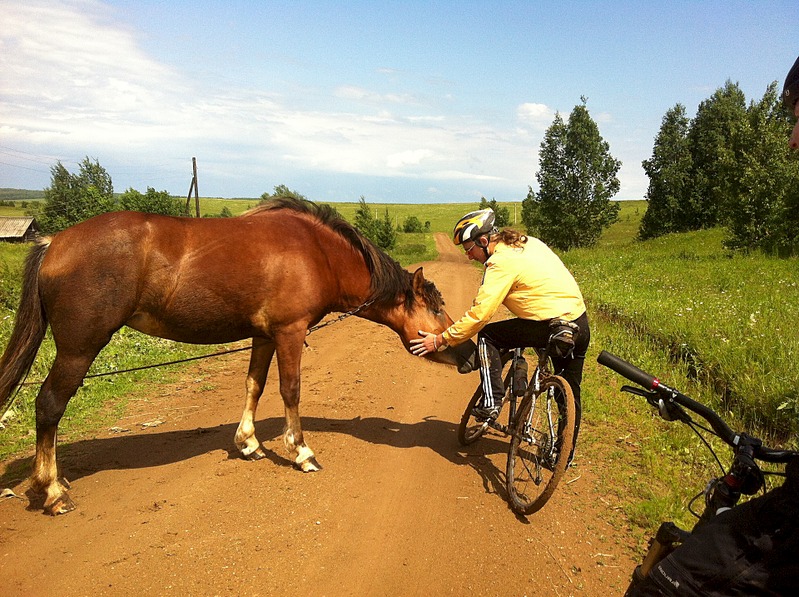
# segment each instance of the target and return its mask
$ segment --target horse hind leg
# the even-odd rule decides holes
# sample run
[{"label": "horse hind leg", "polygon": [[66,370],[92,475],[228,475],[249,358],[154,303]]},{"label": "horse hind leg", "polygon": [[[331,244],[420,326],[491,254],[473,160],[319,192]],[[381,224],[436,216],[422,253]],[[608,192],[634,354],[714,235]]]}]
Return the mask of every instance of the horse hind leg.
[{"label": "horse hind leg", "polygon": [[263,339],[253,339],[253,343],[246,385],[245,404],[241,420],[234,438],[234,443],[244,457],[250,460],[256,460],[266,457],[255,435],[255,428],[254,423],[256,410],[265,386],[266,380],[275,349],[274,343]]},{"label": "horse hind leg", "polygon": [[68,494],[67,489],[58,479],[58,469],[56,457],[57,429],[68,403],[79,387],[94,357],[68,357],[58,354],[51,369],[36,398],[36,452],[31,480],[31,488],[34,492],[43,493],[45,498],[43,506],[44,512],[53,516],[66,513],[75,509],[75,505]]}]

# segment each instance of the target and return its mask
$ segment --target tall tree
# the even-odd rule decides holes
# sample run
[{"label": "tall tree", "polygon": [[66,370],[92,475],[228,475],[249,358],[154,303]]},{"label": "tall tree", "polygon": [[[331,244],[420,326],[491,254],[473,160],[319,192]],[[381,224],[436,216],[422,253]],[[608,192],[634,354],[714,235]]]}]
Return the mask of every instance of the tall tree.
[{"label": "tall tree", "polygon": [[643,239],[652,238],[681,229],[677,220],[679,206],[685,202],[685,197],[691,193],[690,177],[692,160],[688,134],[690,121],[686,114],[684,106],[678,103],[666,113],[663,118],[660,130],[655,140],[652,158],[642,161],[642,166],[650,181],[646,196],[648,204],[639,229],[639,238]]},{"label": "tall tree", "polygon": [[365,197],[362,195],[359,200],[359,205],[355,213],[353,225],[364,234],[369,239],[374,240],[376,236],[376,222],[370,206],[366,202]]},{"label": "tall tree", "polygon": [[692,192],[683,198],[678,210],[677,219],[680,231],[694,230],[716,226],[720,223],[724,203],[737,184],[740,173],[742,142],[746,137],[747,116],[745,96],[738,85],[728,80],[723,88],[718,88],[711,97],[701,103],[692,122],[689,134],[692,157]]},{"label": "tall tree", "polygon": [[523,226],[528,233],[533,234],[538,230],[538,205],[536,201],[536,196],[531,186],[528,186],[528,193],[526,197],[522,202],[521,215],[521,219]]},{"label": "tall tree", "polygon": [[382,220],[374,218],[371,207],[366,203],[365,197],[361,196],[359,200],[359,205],[356,210],[353,223],[357,229],[378,246],[383,249],[392,249],[396,246],[397,234],[387,207]]},{"label": "tall tree", "polygon": [[725,226],[729,235],[725,242],[728,247],[736,249],[759,249],[779,255],[791,255],[799,251],[799,176],[799,163],[793,157],[786,141],[790,133],[792,122],[787,116],[777,91],[777,83],[773,81],[760,101],[751,103],[748,109],[746,126],[739,129],[743,137],[737,144],[740,148],[740,161],[735,184],[730,185],[730,192],[724,203]]},{"label": "tall tree", "polygon": [[505,227],[510,225],[510,213],[508,208],[500,206],[494,197],[489,202],[485,197],[481,197],[481,201],[478,209],[482,209],[491,208],[495,215],[495,225],[499,228]]},{"label": "tall tree", "polygon": [[585,247],[594,245],[604,229],[618,218],[619,205],[611,202],[611,198],[618,192],[620,185],[617,175],[622,163],[610,154],[609,145],[600,135],[598,127],[589,114],[586,98],[582,98],[582,103],[574,108],[566,124],[557,113],[554,122],[546,132],[540,151],[540,167],[537,176],[540,191],[532,198],[537,204],[535,211],[535,228],[527,231],[536,234],[546,243],[562,250],[578,247]]},{"label": "tall tree", "polygon": [[376,244],[381,248],[385,250],[389,250],[395,248],[397,239],[397,233],[393,224],[387,207],[383,219],[375,221],[374,230],[375,237],[373,239]]},{"label": "tall tree", "polygon": [[80,163],[78,174],[72,174],[59,162],[51,168],[51,184],[44,192],[44,205],[38,219],[43,231],[51,233],[57,232],[93,216],[110,211],[115,208],[111,177],[98,161],[87,157]]},{"label": "tall tree", "polygon": [[293,198],[307,200],[305,196],[296,191],[289,189],[285,184],[275,185],[273,193],[265,192],[261,195],[259,203],[264,203],[275,198]]}]

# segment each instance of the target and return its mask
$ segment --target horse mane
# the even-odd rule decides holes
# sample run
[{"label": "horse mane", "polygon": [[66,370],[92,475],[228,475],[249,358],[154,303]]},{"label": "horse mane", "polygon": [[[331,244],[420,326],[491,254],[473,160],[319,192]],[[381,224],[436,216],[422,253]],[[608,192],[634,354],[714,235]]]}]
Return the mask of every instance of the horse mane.
[{"label": "horse mane", "polygon": [[[335,208],[327,204],[318,204],[309,200],[288,196],[277,196],[245,212],[239,217],[251,217],[278,209],[285,209],[309,216],[339,235],[349,242],[352,247],[362,255],[371,276],[371,298],[377,305],[392,305],[398,297],[402,297],[406,310],[412,310],[415,304],[412,280],[414,276],[365,236],[356,228],[342,217]],[[431,309],[438,311],[443,309],[443,297],[432,281],[425,280],[422,292],[424,300]]]}]

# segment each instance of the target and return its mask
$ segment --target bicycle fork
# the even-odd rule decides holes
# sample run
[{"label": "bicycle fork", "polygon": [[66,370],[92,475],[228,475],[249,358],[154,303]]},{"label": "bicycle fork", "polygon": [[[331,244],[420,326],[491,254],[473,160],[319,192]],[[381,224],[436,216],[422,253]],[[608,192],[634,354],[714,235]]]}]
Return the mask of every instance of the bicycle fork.
[{"label": "bicycle fork", "polygon": [[678,527],[672,522],[663,522],[659,528],[655,536],[650,542],[649,548],[643,562],[635,568],[632,575],[631,582],[625,594],[626,595],[649,575],[651,571],[656,565],[673,551],[690,536],[690,532],[684,530]]}]

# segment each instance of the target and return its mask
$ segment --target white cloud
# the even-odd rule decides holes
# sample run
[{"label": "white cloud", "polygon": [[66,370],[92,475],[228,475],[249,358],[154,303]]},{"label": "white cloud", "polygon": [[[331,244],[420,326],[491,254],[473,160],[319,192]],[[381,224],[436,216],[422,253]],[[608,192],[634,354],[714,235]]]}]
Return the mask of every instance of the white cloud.
[{"label": "white cloud", "polygon": [[355,100],[361,102],[372,104],[381,104],[388,103],[393,104],[410,105],[417,104],[418,100],[409,94],[380,94],[360,87],[343,85],[337,88],[334,92],[334,96],[344,99]]},{"label": "white cloud", "polygon": [[424,160],[435,156],[434,152],[428,149],[418,149],[414,150],[407,150],[386,156],[386,165],[390,168],[401,168],[408,165],[418,165]]},{"label": "white cloud", "polygon": [[[288,168],[370,176],[401,177],[446,181],[485,181],[524,191],[535,168],[530,130],[505,130],[471,118],[441,113],[425,107],[413,93],[384,93],[357,86],[339,85],[332,93],[336,98],[352,101],[337,110],[295,108],[302,103],[269,89],[215,88],[206,82],[198,83],[147,55],[134,32],[114,22],[115,12],[92,0],[75,0],[57,5],[42,0],[4,3],[0,48],[0,121],[4,145],[39,148],[40,153],[97,156],[102,164],[111,153],[139,163],[159,162],[196,155],[219,170],[248,176],[267,167],[282,173]],[[518,106],[518,119],[530,127],[546,127],[553,113],[546,105],[529,103]],[[390,110],[411,106],[416,113],[399,117]]]},{"label": "white cloud", "polygon": [[546,105],[539,103],[522,103],[517,108],[517,118],[523,124],[536,128],[546,128],[554,121],[555,111]]}]

